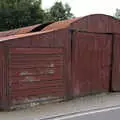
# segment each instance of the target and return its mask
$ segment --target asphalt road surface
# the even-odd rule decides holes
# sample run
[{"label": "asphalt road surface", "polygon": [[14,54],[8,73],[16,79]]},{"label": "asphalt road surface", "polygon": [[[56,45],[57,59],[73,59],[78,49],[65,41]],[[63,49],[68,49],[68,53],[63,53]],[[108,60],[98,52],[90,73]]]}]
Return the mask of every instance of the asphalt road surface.
[{"label": "asphalt road surface", "polygon": [[74,113],[66,115],[58,116],[50,118],[42,119],[40,120],[120,120],[120,106],[114,106],[116,107],[112,107],[101,109],[90,111],[79,113]]},{"label": "asphalt road surface", "polygon": [[[71,120],[76,118],[76,120],[105,120],[120,120],[120,98],[120,93],[114,93],[106,94],[108,93],[105,93],[101,94],[89,96],[77,98],[66,102],[54,103],[47,104],[36,106],[32,108],[20,109],[14,110],[16,111],[5,112],[0,111],[0,120],[57,120]],[[54,116],[59,116],[57,117]]]}]

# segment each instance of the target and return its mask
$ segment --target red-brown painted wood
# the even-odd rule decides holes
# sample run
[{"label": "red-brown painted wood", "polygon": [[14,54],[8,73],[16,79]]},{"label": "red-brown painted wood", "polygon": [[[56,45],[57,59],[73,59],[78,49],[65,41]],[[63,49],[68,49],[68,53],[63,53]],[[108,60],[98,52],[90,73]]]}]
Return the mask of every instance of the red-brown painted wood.
[{"label": "red-brown painted wood", "polygon": [[117,34],[113,36],[113,41],[114,39],[113,46],[113,59],[112,60],[113,64],[113,68],[112,73],[113,71],[112,76],[112,82],[111,80],[112,84],[111,82],[112,90],[112,91],[119,92],[120,90],[120,34]]},{"label": "red-brown painted wood", "polygon": [[[57,96],[59,96],[59,91],[63,96],[65,93],[65,84],[63,76],[63,68],[64,64],[63,60],[64,55],[63,48],[12,48],[11,50],[10,48],[9,63],[9,82],[10,92],[11,100],[15,99],[17,100],[18,98],[16,97],[24,97],[25,99],[29,96],[37,97],[37,95],[40,96],[43,94],[45,95],[46,93],[46,97],[51,96],[53,92],[58,92]],[[56,62],[58,63],[62,63],[58,66],[60,67],[56,66]],[[30,65],[35,65],[30,69],[29,67]],[[41,67],[41,61],[43,62],[42,66],[46,66],[45,67]],[[33,53],[34,51],[34,55]]]},{"label": "red-brown painted wood", "polygon": [[76,32],[73,34],[73,43],[72,62],[72,70],[73,92],[73,96],[78,96],[87,94],[92,93],[96,93],[109,91],[110,74],[111,56],[111,51],[112,35],[98,34],[84,33]]}]

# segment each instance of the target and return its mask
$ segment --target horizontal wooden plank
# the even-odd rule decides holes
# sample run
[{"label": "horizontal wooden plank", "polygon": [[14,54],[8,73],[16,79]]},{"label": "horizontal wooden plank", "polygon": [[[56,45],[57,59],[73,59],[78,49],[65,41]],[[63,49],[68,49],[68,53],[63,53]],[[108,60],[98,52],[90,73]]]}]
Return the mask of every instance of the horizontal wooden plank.
[{"label": "horizontal wooden plank", "polygon": [[43,75],[47,75],[60,74],[62,75],[63,71],[63,68],[61,67],[57,67],[59,68],[40,68],[26,69],[13,69],[9,71],[9,76],[30,76]]},{"label": "horizontal wooden plank", "polygon": [[46,94],[49,96],[51,96],[53,92],[54,93],[61,92],[65,93],[65,89],[62,87],[55,87],[57,88],[53,87],[54,88],[50,87],[52,88],[45,88],[39,89],[35,89],[31,91],[30,89],[24,91],[23,89],[23,91],[21,90],[13,92],[10,93],[10,96],[15,97],[21,97],[19,96],[24,97],[37,95]]},{"label": "horizontal wooden plank", "polygon": [[58,54],[63,53],[63,48],[10,48],[9,50],[10,54]]},{"label": "horizontal wooden plank", "polygon": [[23,84],[32,83],[40,83],[38,82],[42,83],[45,83],[53,81],[61,81],[61,79],[43,79],[45,80],[42,79],[38,80],[38,79],[35,81],[30,81],[32,82],[28,81],[25,81],[20,78],[16,79],[12,80],[14,79],[10,80],[9,81],[10,85],[14,84],[18,84],[25,83]]},{"label": "horizontal wooden plank", "polygon": [[11,91],[15,92],[13,91],[24,90],[28,90],[28,89],[32,90],[37,89],[47,88],[56,87],[54,88],[59,87],[63,87],[64,86],[64,82],[62,81],[57,81],[55,82],[54,80],[53,82],[49,82],[43,83],[45,82],[39,83],[41,82],[37,83],[32,83],[22,84],[24,83],[20,84],[12,84],[11,89]]},{"label": "horizontal wooden plank", "polygon": [[45,62],[54,61],[52,62],[57,61],[63,61],[63,59],[64,61],[63,56],[49,56],[35,57],[26,57],[26,56],[23,58],[15,58],[11,57],[11,59],[9,61],[10,64],[13,63],[11,64],[16,63],[23,63],[30,62],[28,63],[40,62],[47,61]]},{"label": "horizontal wooden plank", "polygon": [[[18,69],[25,69],[30,68],[28,69],[33,68],[49,68],[62,67],[63,65],[62,61],[61,63],[57,63],[53,62],[47,63],[44,64],[43,62],[41,63],[42,62],[36,63],[38,62],[34,63],[36,62],[29,64],[31,63],[27,62],[25,63],[17,63],[11,64],[10,63],[9,68],[14,70],[15,68]],[[43,63],[43,64],[42,65],[42,63]]]},{"label": "horizontal wooden plank", "polygon": [[57,74],[54,75],[50,76],[52,75],[48,75],[34,76],[25,76],[13,77],[9,77],[9,81],[12,83],[26,82],[37,82],[45,80],[52,80],[63,79],[63,76],[59,74],[60,75],[55,75]]},{"label": "horizontal wooden plank", "polygon": [[44,83],[45,84],[51,82],[55,82],[53,81],[57,82],[61,81],[59,82],[63,81],[64,83],[64,80],[62,79],[55,79],[53,80],[45,80],[35,81],[31,82],[27,81],[26,82],[22,81],[14,82],[16,81],[9,81],[10,85],[15,84],[35,84]]},{"label": "horizontal wooden plank", "polygon": [[30,58],[34,57],[32,58],[37,57],[48,56],[48,57],[52,56],[50,57],[59,56],[63,56],[65,54],[9,54],[9,57],[18,58],[24,58],[24,56],[28,57],[32,57]]},{"label": "horizontal wooden plank", "polygon": [[26,65],[10,65],[9,68],[12,72],[12,69],[14,71],[16,69],[25,69],[23,70],[30,69],[43,68],[58,68],[64,66],[61,64],[55,64],[57,65],[53,64],[49,64],[43,65],[45,64],[41,65],[43,64],[38,65],[40,64],[36,65],[38,64],[34,65],[36,64],[28,65],[30,64]]},{"label": "horizontal wooden plank", "polygon": [[[11,86],[13,86],[13,88],[17,86],[21,86],[19,87],[23,86],[27,86],[31,85],[36,86],[43,85],[55,84],[64,83],[65,81],[61,79],[57,79],[59,80],[44,80],[31,82],[24,82],[22,81],[18,83],[13,82],[12,84],[11,82]],[[41,86],[43,87],[45,86]]]},{"label": "horizontal wooden plank", "polygon": [[25,94],[21,96],[19,95],[10,95],[11,100],[18,100],[16,101],[23,100],[23,102],[26,98],[30,99],[34,98],[38,99],[36,98],[40,98],[44,97],[42,98],[46,97],[50,97],[48,96],[53,97],[64,97],[65,96],[65,92],[63,91],[59,91],[55,92],[51,92],[51,93],[46,92],[39,94],[41,93],[36,94],[38,93],[33,94],[29,95],[31,94],[27,95],[25,95]]},{"label": "horizontal wooden plank", "polygon": [[52,61],[53,60],[49,61],[45,61],[41,60],[43,61],[32,61],[31,64],[28,60],[28,62],[19,62],[15,63],[13,62],[9,64],[9,68],[12,68],[10,69],[15,68],[25,68],[38,67],[36,68],[41,67],[57,67],[58,65],[58,67],[63,65],[64,64],[63,61],[58,60]]}]

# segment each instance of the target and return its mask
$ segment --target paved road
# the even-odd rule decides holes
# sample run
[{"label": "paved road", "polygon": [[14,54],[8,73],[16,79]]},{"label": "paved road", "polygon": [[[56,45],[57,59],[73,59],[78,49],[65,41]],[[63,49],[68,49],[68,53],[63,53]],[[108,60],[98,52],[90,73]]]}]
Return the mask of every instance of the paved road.
[{"label": "paved road", "polygon": [[59,116],[50,118],[42,119],[40,120],[120,120],[120,106],[114,106],[116,107],[112,107],[96,110],[90,111],[79,113],[74,113],[67,115]]},{"label": "paved road", "polygon": [[[56,116],[60,116],[64,114],[67,114],[67,117],[69,116],[69,118],[66,118],[66,119],[70,119],[69,120],[74,117],[77,117],[78,114],[74,114],[74,115],[72,118],[69,114],[79,112],[79,114],[83,113],[81,114],[83,115],[79,115],[79,119],[82,120],[84,120],[85,117],[87,117],[86,120],[94,120],[96,119],[91,117],[94,117],[94,114],[90,114],[90,112],[95,112],[97,113],[95,115],[95,116],[98,115],[97,118],[98,118],[97,120],[103,120],[105,119],[101,119],[102,117],[99,119],[99,112],[97,112],[96,111],[98,110],[99,111],[103,108],[107,108],[113,106],[117,106],[117,108],[114,107],[116,110],[119,106],[120,108],[120,93],[111,93],[109,94],[105,93],[107,94],[102,94],[91,96],[82,97],[78,98],[65,102],[56,103],[52,103],[44,105],[40,105],[32,108],[24,109],[8,112],[0,112],[0,120],[39,120],[47,117]],[[109,120],[115,120],[111,116]],[[61,120],[65,120],[65,119],[65,115],[64,118],[62,116]],[[116,120],[119,115],[118,113],[116,118],[116,116],[115,114],[115,116]],[[87,110],[89,114],[86,114],[85,110],[86,112]],[[104,113],[106,114],[105,110],[104,109]],[[111,114],[107,116],[109,117]],[[56,119],[54,118],[55,119],[50,119],[52,120]],[[43,119],[46,120],[48,119]],[[113,109],[112,111],[114,111]],[[101,115],[103,116],[105,115]],[[90,115],[90,119],[89,117]],[[50,120],[49,118],[48,120]],[[58,120],[60,120],[59,118]],[[118,120],[120,120],[119,118]]]}]

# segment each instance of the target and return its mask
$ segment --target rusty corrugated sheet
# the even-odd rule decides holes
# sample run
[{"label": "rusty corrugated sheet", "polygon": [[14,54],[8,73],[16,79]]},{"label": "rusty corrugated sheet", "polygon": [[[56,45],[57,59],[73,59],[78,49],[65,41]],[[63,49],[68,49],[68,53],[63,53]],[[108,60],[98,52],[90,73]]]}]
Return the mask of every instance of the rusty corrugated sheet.
[{"label": "rusty corrugated sheet", "polygon": [[24,27],[12,30],[0,32],[0,38],[10,36],[16,35],[29,33],[32,32],[37,32],[42,30],[43,28],[52,23],[53,22],[47,22],[49,23],[41,24],[37,24],[32,26]]},{"label": "rusty corrugated sheet", "polygon": [[49,23],[39,24],[38,24],[30,26],[20,28],[7,31],[0,32],[0,38],[10,36],[16,35],[29,33],[41,31],[43,28],[53,23],[51,22],[47,22]]},{"label": "rusty corrugated sheet", "polygon": [[17,29],[15,34],[17,35],[18,34],[23,34],[31,32],[33,30],[41,25],[42,24],[36,24],[36,25],[25,27]]},{"label": "rusty corrugated sheet", "polygon": [[73,36],[72,44],[73,48],[72,53],[72,71],[73,89],[73,96],[77,96],[84,95],[89,93],[93,93],[104,92],[109,91],[110,74],[111,60],[111,50],[112,36],[110,35],[100,34],[96,34],[75,32]]},{"label": "rusty corrugated sheet", "polygon": [[[67,20],[57,22],[53,23],[46,24],[44,27],[44,24],[41,30],[40,28],[40,32],[34,33],[30,33],[26,35],[27,34],[15,35],[7,37],[2,37],[2,34],[0,40],[1,41],[9,40],[13,39],[17,39],[18,38],[30,36],[40,34],[59,30],[60,32],[63,28],[68,29],[74,29],[79,30],[85,32],[106,33],[120,33],[120,29],[119,31],[120,25],[120,20],[118,20],[110,16],[101,14],[96,14],[94,15],[95,14],[83,17],[75,18]],[[4,33],[3,34],[4,36]]]},{"label": "rusty corrugated sheet", "polygon": [[47,26],[43,29],[42,30],[42,31],[46,31],[50,30],[54,31],[55,30],[59,30],[64,28],[69,29],[67,28],[71,29],[75,29],[86,32],[105,33],[120,33],[120,29],[119,31],[120,25],[120,20],[114,18],[114,17],[102,14],[93,14],[91,15],[87,15],[89,16],[75,18],[67,20],[59,21],[51,24]]},{"label": "rusty corrugated sheet", "polygon": [[30,32],[37,27],[39,27],[41,25],[39,24],[31,26],[30,26],[16,29],[2,32],[0,32],[0,37],[3,37],[15,35],[29,33]]},{"label": "rusty corrugated sheet", "polygon": [[63,75],[63,63],[64,65],[63,53],[64,53],[62,48],[12,48],[10,49],[9,70],[9,76],[10,92],[10,97],[13,105],[18,103],[18,101],[29,102],[24,100],[28,99],[26,100],[31,100],[32,98],[36,99],[40,99],[42,97],[51,97],[55,97],[55,96],[59,97],[63,97],[65,93],[65,87]]},{"label": "rusty corrugated sheet", "polygon": [[112,91],[114,91],[119,92],[120,90],[120,34],[116,35],[114,35],[113,42],[113,56],[112,60],[113,64],[113,68],[112,73],[113,71],[112,75],[112,79],[111,83],[112,81],[111,88],[112,86]]},{"label": "rusty corrugated sheet", "polygon": [[70,24],[79,19],[80,19],[80,17],[78,18],[74,18],[67,20],[66,20],[55,22],[49,25],[42,29],[42,31],[47,31],[52,30],[50,31],[57,30],[70,27]]},{"label": "rusty corrugated sheet", "polygon": [[37,32],[32,32],[34,33],[30,32],[32,33],[21,34],[13,35],[2,37],[0,37],[0,42],[8,41],[12,42],[9,40],[15,40],[22,39],[26,38],[25,39],[29,37],[30,38],[32,38],[40,35],[41,36],[43,34],[47,34],[44,36],[48,36],[46,35],[50,33],[51,34],[52,33],[53,35],[53,32],[51,31],[39,31]]}]

